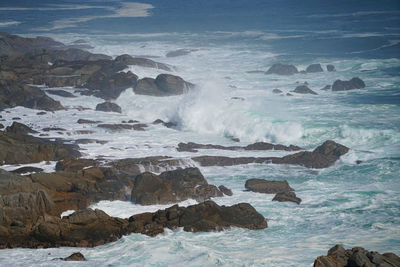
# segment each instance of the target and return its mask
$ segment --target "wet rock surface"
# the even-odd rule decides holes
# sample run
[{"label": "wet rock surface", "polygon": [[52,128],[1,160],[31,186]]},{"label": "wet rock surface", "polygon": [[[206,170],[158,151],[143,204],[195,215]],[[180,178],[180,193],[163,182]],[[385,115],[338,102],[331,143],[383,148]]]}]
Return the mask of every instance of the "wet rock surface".
[{"label": "wet rock surface", "polygon": [[327,256],[320,256],[316,259],[314,263],[314,267],[380,267],[396,267],[400,266],[400,257],[390,252],[382,254],[374,251],[369,251],[361,247],[355,247],[351,249],[345,249],[340,245],[336,245],[328,251]]},{"label": "wet rock surface", "polygon": [[294,92],[300,94],[309,94],[318,95],[317,93],[312,90],[306,85],[299,85],[301,86],[297,86],[292,92]]},{"label": "wet rock surface", "polygon": [[134,91],[137,94],[143,95],[160,96],[165,96],[180,95],[186,93],[194,87],[194,85],[188,82],[184,81],[181,77],[168,74],[159,74],[156,79],[148,78],[144,78],[138,81],[138,83]]},{"label": "wet rock surface", "polygon": [[332,87],[332,91],[344,91],[356,89],[360,89],[365,88],[366,85],[365,85],[364,81],[357,77],[355,77],[348,81],[337,80],[333,83]]},{"label": "wet rock surface", "polygon": [[131,195],[131,201],[138,204],[144,205],[165,204],[174,203],[186,200],[190,198],[199,201],[203,201],[211,198],[212,197],[222,197],[222,194],[216,186],[209,185],[201,173],[198,168],[189,168],[185,169],[180,169],[161,173],[159,176],[148,172],[140,174],[136,176]]},{"label": "wet rock surface", "polygon": [[61,260],[66,261],[86,261],[86,259],[83,254],[79,252],[76,252],[67,257],[63,258],[61,258]]},{"label": "wet rock surface", "polygon": [[117,103],[108,102],[104,102],[99,104],[96,106],[96,111],[112,112],[121,113],[122,113],[121,107],[116,104]]},{"label": "wet rock surface", "polygon": [[277,63],[270,67],[266,73],[267,74],[288,75],[292,75],[298,73],[298,69],[293,65]]},{"label": "wet rock surface", "polygon": [[52,141],[27,135],[4,132],[0,132],[0,164],[15,164],[34,163],[43,161],[58,160],[78,157],[81,155],[75,146]]},{"label": "wet rock surface", "polygon": [[334,164],[340,157],[348,152],[349,148],[330,140],[328,140],[311,152],[309,151],[304,151],[282,157],[238,157],[234,158],[221,156],[201,156],[191,158],[202,166],[229,166],[252,163],[269,164],[287,164],[304,166],[304,167],[317,169],[326,168]]},{"label": "wet rock surface", "polygon": [[287,181],[270,181],[263,179],[250,179],[246,181],[245,186],[246,189],[255,192],[271,194],[289,191],[293,191],[293,190],[289,185]]},{"label": "wet rock surface", "polygon": [[272,144],[264,142],[259,142],[251,144],[248,145],[244,147],[238,146],[225,146],[209,144],[198,144],[193,142],[189,142],[187,143],[179,143],[178,146],[177,151],[182,152],[198,152],[197,148],[198,149],[209,149],[232,150],[245,150],[249,151],[256,150],[254,151],[261,150],[275,150],[294,151],[301,150],[301,148],[297,146],[293,146],[293,145],[288,146],[277,144]]},{"label": "wet rock surface", "polygon": [[323,70],[321,66],[321,64],[317,63],[319,64],[312,64],[307,67],[306,70],[307,73],[314,73],[323,72]]}]

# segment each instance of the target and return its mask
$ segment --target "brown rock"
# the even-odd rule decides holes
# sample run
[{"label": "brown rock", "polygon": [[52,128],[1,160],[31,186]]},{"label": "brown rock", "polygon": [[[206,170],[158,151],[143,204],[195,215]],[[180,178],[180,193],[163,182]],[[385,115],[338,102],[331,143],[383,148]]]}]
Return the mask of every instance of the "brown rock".
[{"label": "brown rock", "polygon": [[299,204],[301,203],[301,199],[297,197],[295,193],[292,191],[287,191],[285,192],[281,192],[276,194],[272,200],[272,201],[287,202],[293,202],[297,204]]},{"label": "brown rock", "polygon": [[283,192],[294,191],[293,190],[286,181],[270,181],[262,179],[248,179],[245,184],[245,188],[248,190],[255,192],[271,194],[275,194],[278,193]]},{"label": "brown rock", "polygon": [[97,105],[96,108],[97,111],[112,112],[122,113],[121,107],[114,103],[110,102],[104,102]]},{"label": "brown rock", "polygon": [[86,261],[86,259],[83,254],[80,253],[80,252],[76,252],[74,253],[69,256],[65,258],[61,258],[61,260],[66,261]]},{"label": "brown rock", "polygon": [[233,194],[231,190],[231,189],[228,188],[223,185],[220,185],[218,188],[222,193],[228,196],[232,196]]}]

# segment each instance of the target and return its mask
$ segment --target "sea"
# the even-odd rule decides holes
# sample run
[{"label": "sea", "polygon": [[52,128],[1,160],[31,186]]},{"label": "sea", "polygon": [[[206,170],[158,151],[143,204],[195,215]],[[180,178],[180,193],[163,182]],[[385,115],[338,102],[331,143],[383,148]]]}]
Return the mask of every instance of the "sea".
[{"label": "sea", "polygon": [[[149,58],[176,67],[172,73],[196,84],[196,89],[184,95],[167,97],[137,95],[129,88],[114,102],[122,107],[122,114],[94,111],[95,106],[105,100],[90,96],[81,96],[72,88],[62,88],[78,96],[71,98],[49,95],[70,109],[38,116],[36,111],[17,106],[2,113],[4,126],[11,125],[13,117],[21,117],[20,122],[39,130],[45,127],[59,127],[69,130],[71,136],[49,131],[50,138],[80,139],[87,138],[106,140],[107,144],[80,144],[83,157],[94,158],[100,155],[109,160],[132,157],[169,156],[183,159],[181,167],[198,166],[189,158],[196,155],[251,156],[282,156],[291,152],[277,151],[244,151],[200,150],[196,153],[176,151],[178,142],[227,145],[245,145],[259,141],[300,146],[309,151],[329,139],[349,147],[350,151],[331,167],[323,169],[308,169],[300,166],[253,164],[224,167],[199,167],[209,184],[224,185],[233,190],[233,196],[212,199],[218,204],[225,205],[247,202],[268,219],[268,228],[256,231],[238,228],[229,229],[221,232],[191,233],[178,229],[153,237],[137,234],[128,235],[115,242],[93,248],[0,249],[0,266],[77,266],[75,262],[61,262],[55,259],[80,251],[88,260],[78,266],[311,266],[316,257],[327,253],[328,249],[337,244],[350,248],[357,246],[382,253],[390,251],[400,255],[400,2],[396,0],[371,1],[337,0],[333,1],[309,0],[218,0],[110,1],[42,0],[38,1],[2,0],[0,4],[0,31],[28,37],[47,36],[68,44],[80,39],[93,47],[89,51],[114,56],[125,54]],[[286,180],[302,200],[300,206],[290,202],[272,202],[273,195],[244,191],[245,181],[251,178]],[[158,210],[169,205],[142,206],[126,201],[102,201],[90,207],[104,210],[109,215],[125,218],[138,213]],[[105,123],[117,123],[133,119],[150,125],[145,131],[108,132],[93,125],[77,124],[79,118],[99,120]],[[275,63],[294,64],[300,71],[314,63],[321,63],[324,72],[284,76],[263,74]],[[365,83],[367,88],[341,92],[320,90],[338,79],[347,80],[359,76]],[[154,77],[165,71],[131,65],[128,69],[140,77]],[[295,87],[306,82],[318,95],[292,93]],[[157,119],[178,123],[173,129],[150,123]],[[54,171],[55,162],[32,164],[42,167],[48,172]],[[167,52],[184,49],[186,55],[167,57]],[[94,130],[92,134],[85,135],[75,134],[79,130]],[[329,64],[335,65],[336,71],[328,72],[325,67]],[[4,169],[11,170],[21,166],[4,165]],[[187,200],[179,205],[195,204],[195,200]],[[281,89],[282,94],[274,94],[272,89]],[[232,142],[232,137],[240,139],[240,143]]]}]

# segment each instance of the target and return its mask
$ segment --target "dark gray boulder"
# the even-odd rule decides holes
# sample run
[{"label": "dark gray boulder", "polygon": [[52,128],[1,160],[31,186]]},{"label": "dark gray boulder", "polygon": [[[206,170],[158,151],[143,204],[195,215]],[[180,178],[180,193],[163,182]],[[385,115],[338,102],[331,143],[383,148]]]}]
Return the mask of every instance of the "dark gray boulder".
[{"label": "dark gray boulder", "polygon": [[321,66],[321,64],[317,63],[319,64],[312,64],[307,67],[306,70],[307,73],[314,73],[323,72],[323,70]]},{"label": "dark gray boulder", "polygon": [[326,66],[328,72],[331,72],[336,71],[335,66],[330,64]]},{"label": "dark gray boulder", "polygon": [[285,75],[292,75],[298,73],[298,72],[297,68],[293,65],[292,65],[277,63],[270,67],[266,74],[270,74]]},{"label": "dark gray boulder", "polygon": [[31,133],[38,133],[37,131],[33,130],[29,127],[21,123],[17,122],[14,121],[11,126],[6,127],[5,131],[9,133],[12,133],[25,135]]},{"label": "dark gray boulder", "polygon": [[318,95],[317,93],[312,90],[306,85],[300,85],[296,87],[295,90],[291,91],[299,94],[309,94]]},{"label": "dark gray boulder", "polygon": [[332,87],[332,91],[344,91],[356,89],[360,89],[365,88],[366,85],[365,85],[364,81],[357,77],[355,77],[348,81],[337,80],[333,83]]},{"label": "dark gray boulder", "polygon": [[113,112],[122,113],[121,107],[116,104],[117,103],[108,102],[104,102],[99,104],[96,106],[96,111]]},{"label": "dark gray boulder", "polygon": [[279,89],[273,89],[273,91],[272,92],[276,94],[280,94],[284,92],[283,91]]},{"label": "dark gray boulder", "polygon": [[326,91],[331,89],[331,85],[327,85],[324,87],[320,89]]},{"label": "dark gray boulder", "polygon": [[231,196],[233,195],[232,190],[228,188],[223,185],[220,185],[218,188],[224,195]]}]

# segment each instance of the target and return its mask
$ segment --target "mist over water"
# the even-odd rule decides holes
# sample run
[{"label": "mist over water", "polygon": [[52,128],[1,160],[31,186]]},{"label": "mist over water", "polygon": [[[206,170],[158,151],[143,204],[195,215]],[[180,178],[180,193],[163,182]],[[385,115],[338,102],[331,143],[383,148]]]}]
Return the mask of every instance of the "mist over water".
[{"label": "mist over water", "polygon": [[[247,201],[268,219],[269,228],[259,231],[236,229],[215,233],[187,233],[179,229],[152,238],[137,234],[127,236],[116,242],[94,248],[13,249],[0,251],[0,266],[59,266],[52,258],[63,257],[80,250],[89,261],[81,264],[91,266],[311,266],[317,256],[326,254],[328,249],[338,243],[350,248],[358,245],[374,251],[400,253],[400,21],[399,1],[337,1],[330,3],[311,1],[301,5],[294,1],[141,1],[154,7],[146,7],[140,15],[105,17],[118,13],[122,6],[118,1],[103,3],[91,2],[89,7],[72,10],[59,10],[63,7],[79,5],[75,0],[64,0],[54,5],[51,0],[33,4],[6,1],[0,4],[0,30],[29,36],[46,35],[66,43],[82,38],[95,48],[89,51],[114,56],[125,54],[147,57],[177,67],[172,73],[198,86],[185,96],[157,97],[137,95],[129,88],[115,101],[123,110],[122,114],[99,113],[92,110],[69,110],[46,114],[40,118],[27,109],[18,107],[3,115],[7,123],[17,116],[35,129],[41,129],[49,124],[73,130],[96,130],[86,137],[109,141],[106,145],[90,144],[82,145],[84,156],[90,158],[102,155],[109,159],[152,156],[190,157],[194,155],[257,156],[286,155],[281,151],[243,152],[211,150],[194,154],[177,152],[175,148],[180,141],[226,145],[239,145],[230,138],[239,138],[242,146],[257,141],[297,145],[311,150],[328,139],[350,147],[351,151],[330,168],[317,170],[293,166],[253,164],[229,167],[199,167],[209,184],[224,185],[232,189],[234,196],[212,199],[219,204],[230,205]],[[302,200],[302,204],[271,202],[273,196],[243,191],[245,181],[251,178],[261,178],[269,180],[287,180]],[[145,132],[124,131],[111,134],[99,128],[75,124],[78,118],[101,120],[105,123],[115,123],[131,119],[150,124],[157,119],[178,123],[173,129],[151,124]],[[113,216],[123,217],[164,207],[154,206],[146,208],[128,202],[104,201],[93,205]],[[325,72],[280,76],[248,71],[265,71],[276,62],[295,64],[300,71],[313,63],[321,63]],[[320,89],[338,79],[347,80],[359,76],[366,84],[366,89],[343,92],[324,91]],[[94,108],[103,99],[83,96],[71,99],[50,95],[65,106],[80,106]],[[155,77],[164,71],[134,66],[128,69],[140,77]],[[301,95],[290,92],[304,82],[319,95]],[[188,48],[191,53],[177,57],[166,57],[167,52]],[[99,17],[81,23],[70,19],[90,16]],[[336,72],[326,72],[326,64],[335,65]],[[273,94],[272,89],[281,89],[283,94]],[[33,8],[52,8],[39,12]],[[188,159],[183,165],[195,165]],[[195,203],[190,199],[184,206]],[[62,136],[51,132],[53,138]],[[71,135],[72,140],[82,136]],[[21,11],[12,7],[25,7]],[[71,25],[64,27],[67,19]]]}]

